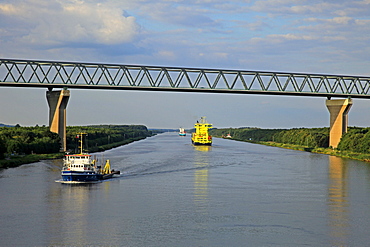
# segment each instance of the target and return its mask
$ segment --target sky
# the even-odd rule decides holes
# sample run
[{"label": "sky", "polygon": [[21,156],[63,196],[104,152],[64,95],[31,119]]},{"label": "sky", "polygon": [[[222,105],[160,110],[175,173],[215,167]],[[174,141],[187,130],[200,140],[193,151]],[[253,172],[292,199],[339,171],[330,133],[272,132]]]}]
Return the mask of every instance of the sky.
[{"label": "sky", "polygon": [[[266,1],[230,0],[226,1],[214,0],[109,0],[102,1],[90,0],[0,0],[0,58],[101,63],[131,64],[181,67],[292,72],[301,73],[317,73],[341,75],[370,76],[370,0],[347,1],[341,0],[322,1],[316,0],[272,0]],[[192,128],[197,119],[204,115],[216,128],[243,127],[276,128],[329,127],[329,113],[325,105],[326,98],[317,97],[279,96],[158,92],[71,89],[67,110],[67,125],[118,124],[142,124],[150,128]],[[46,99],[46,89],[0,87],[0,123],[25,126],[48,125],[48,107]],[[349,126],[370,127],[369,100],[353,99],[353,105],[349,113]]]}]

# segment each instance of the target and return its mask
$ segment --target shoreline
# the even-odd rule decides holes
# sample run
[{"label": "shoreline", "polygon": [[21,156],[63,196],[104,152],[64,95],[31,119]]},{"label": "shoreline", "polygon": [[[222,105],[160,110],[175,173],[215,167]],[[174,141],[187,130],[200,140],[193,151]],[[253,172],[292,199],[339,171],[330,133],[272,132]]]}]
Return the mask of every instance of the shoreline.
[{"label": "shoreline", "polygon": [[[0,169],[12,168],[20,166],[26,164],[28,164],[41,161],[42,160],[62,159],[66,153],[62,152],[64,153],[41,154],[33,154],[25,155],[14,157],[10,159],[1,159],[0,162]],[[123,141],[104,145],[97,147],[92,148],[89,152],[89,153],[93,153],[105,151],[110,149],[129,144],[130,143],[141,140],[147,138],[145,137],[136,137],[138,138],[133,138],[127,139]]]},{"label": "shoreline", "polygon": [[[280,143],[270,141],[268,142],[260,142],[243,140],[239,139],[227,138],[222,138],[237,141],[247,142],[257,144],[276,147],[294,150],[308,152],[316,153],[321,154],[325,154],[339,157],[352,159],[361,161],[370,163],[370,154],[357,153],[348,151],[344,151],[334,150],[329,148],[315,147],[302,146],[290,144]],[[223,137],[219,137],[217,138],[221,138]]]}]

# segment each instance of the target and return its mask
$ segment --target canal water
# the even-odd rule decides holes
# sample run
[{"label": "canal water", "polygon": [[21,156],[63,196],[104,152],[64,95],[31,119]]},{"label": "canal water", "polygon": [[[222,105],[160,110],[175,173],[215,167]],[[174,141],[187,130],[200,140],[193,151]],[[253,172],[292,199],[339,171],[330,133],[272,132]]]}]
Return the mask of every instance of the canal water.
[{"label": "canal water", "polygon": [[290,150],[215,138],[213,147],[196,147],[192,145],[189,136],[181,137],[174,133],[165,133],[95,155],[99,158],[109,158],[113,167],[121,171],[121,176],[101,183],[83,186],[67,185],[54,182],[60,178],[61,160],[49,160],[0,171],[0,246],[7,246],[368,246],[370,241],[370,165],[367,163],[325,155]]}]

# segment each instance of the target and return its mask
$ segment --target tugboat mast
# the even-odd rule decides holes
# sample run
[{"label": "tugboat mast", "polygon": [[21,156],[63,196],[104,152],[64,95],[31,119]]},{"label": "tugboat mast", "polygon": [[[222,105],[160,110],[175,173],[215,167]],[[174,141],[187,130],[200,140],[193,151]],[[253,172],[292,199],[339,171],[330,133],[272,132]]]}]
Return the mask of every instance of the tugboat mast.
[{"label": "tugboat mast", "polygon": [[78,133],[77,137],[79,140],[78,139],[80,150],[80,154],[83,154],[83,136],[88,134],[86,133],[81,132],[79,133]]}]

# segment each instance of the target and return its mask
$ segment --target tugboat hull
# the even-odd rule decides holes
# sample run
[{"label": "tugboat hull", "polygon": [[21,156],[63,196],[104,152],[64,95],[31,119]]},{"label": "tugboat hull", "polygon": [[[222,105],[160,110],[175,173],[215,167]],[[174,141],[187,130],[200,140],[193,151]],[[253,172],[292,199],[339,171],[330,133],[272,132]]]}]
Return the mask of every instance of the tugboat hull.
[{"label": "tugboat hull", "polygon": [[92,172],[94,173],[78,172],[67,172],[63,171],[62,176],[62,181],[73,182],[95,182],[101,180],[98,178],[102,175]]}]

